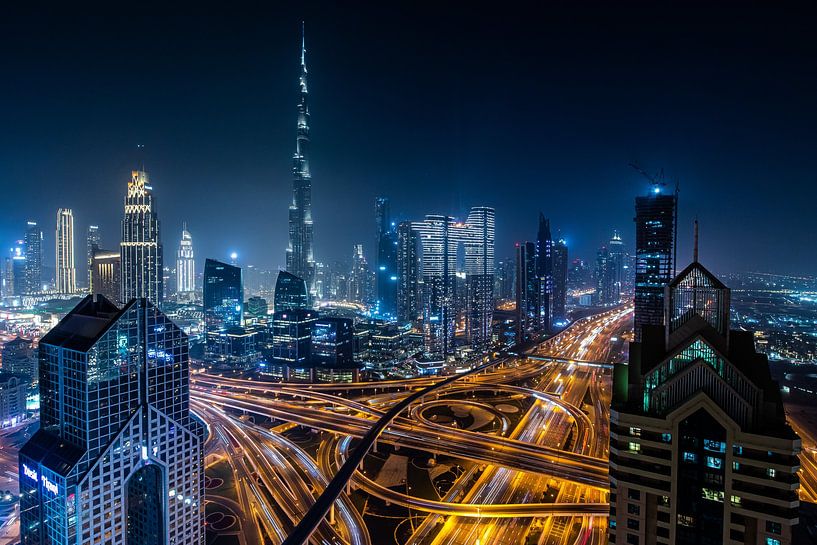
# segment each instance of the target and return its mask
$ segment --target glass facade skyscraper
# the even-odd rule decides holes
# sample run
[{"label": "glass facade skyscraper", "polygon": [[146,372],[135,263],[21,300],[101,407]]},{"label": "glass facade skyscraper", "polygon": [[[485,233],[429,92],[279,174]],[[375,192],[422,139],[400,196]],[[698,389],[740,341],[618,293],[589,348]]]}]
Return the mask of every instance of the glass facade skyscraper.
[{"label": "glass facade skyscraper", "polygon": [[660,194],[660,187],[656,186],[653,193],[636,198],[636,253],[634,331],[636,340],[640,340],[641,330],[644,325],[662,325],[664,316],[664,288],[672,278],[674,271],[677,200],[677,194]]},{"label": "glass facade skyscraper", "polygon": [[208,356],[219,357],[225,355],[222,339],[222,333],[242,327],[243,321],[243,284],[241,268],[230,264],[207,258],[205,262],[203,286],[203,302],[205,323],[206,345]]},{"label": "glass facade skyscraper", "polygon": [[537,330],[544,332],[550,331],[552,322],[552,306],[551,302],[553,290],[553,274],[552,251],[553,242],[550,227],[550,221],[540,212],[536,244],[536,254],[535,258],[538,287],[537,304]]},{"label": "glass facade skyscraper", "polygon": [[125,302],[133,298],[146,298],[161,307],[164,296],[163,261],[163,251],[160,234],[160,227],[151,186],[146,171],[132,171],[125,199],[120,248],[122,277],[121,285],[122,293],[120,300]]},{"label": "glass facade skyscraper", "polygon": [[274,312],[289,310],[302,309],[304,310],[309,308],[309,296],[306,283],[303,279],[292,274],[286,271],[279,271],[275,286],[274,299]]},{"label": "glass facade skyscraper", "polygon": [[88,271],[87,277],[89,293],[94,294],[91,290],[92,280],[92,263],[95,250],[101,247],[101,239],[99,227],[95,225],[89,225],[86,236],[86,263]]},{"label": "glass facade skyscraper", "polygon": [[375,205],[376,229],[376,250],[377,254],[376,267],[377,310],[380,315],[388,317],[396,317],[399,279],[398,272],[398,244],[396,226],[391,220],[390,213],[389,199],[385,197],[377,197]]},{"label": "glass facade skyscraper", "polygon": [[42,292],[42,270],[43,256],[42,251],[43,233],[36,222],[28,221],[26,227],[24,243],[24,252],[26,260],[25,269],[25,292],[28,294],[36,294]]},{"label": "glass facade skyscraper", "polygon": [[397,318],[400,323],[412,323],[416,321],[420,313],[420,278],[419,239],[418,232],[413,229],[411,222],[403,222],[398,225],[397,234],[398,247],[397,252],[398,280],[397,305]]},{"label": "glass facade skyscraper", "polygon": [[191,299],[195,291],[195,264],[192,237],[187,229],[187,225],[184,223],[180,243],[177,254],[176,267],[176,285],[177,299],[182,300],[187,300]]},{"label": "glass facade skyscraper", "polygon": [[313,251],[312,184],[309,163],[309,121],[310,117],[308,105],[307,72],[305,60],[305,39],[302,34],[300,74],[299,79],[300,98],[297,107],[298,116],[297,127],[296,150],[293,157],[293,196],[289,211],[289,243],[286,254],[286,271],[304,280],[311,294],[313,289],[315,266]]},{"label": "glass facade skyscraper", "polygon": [[488,349],[492,341],[492,325],[494,306],[494,286],[495,270],[494,266],[495,212],[493,208],[485,207],[473,207],[468,216],[462,238],[464,248],[466,292],[466,334],[471,347],[479,351]]},{"label": "glass facade skyscraper", "polygon": [[203,452],[204,428],[189,412],[189,360],[187,336],[147,299],[133,299],[120,310],[105,298],[88,296],[39,342],[39,364],[41,409],[40,428],[19,452],[19,464],[21,537],[23,545],[84,544],[204,545],[204,483]]},{"label": "glass facade skyscraper", "polygon": [[552,307],[552,316],[554,321],[564,322],[567,318],[566,308],[568,269],[568,248],[565,240],[561,238],[553,244],[553,255],[552,259],[553,265],[553,284]]}]

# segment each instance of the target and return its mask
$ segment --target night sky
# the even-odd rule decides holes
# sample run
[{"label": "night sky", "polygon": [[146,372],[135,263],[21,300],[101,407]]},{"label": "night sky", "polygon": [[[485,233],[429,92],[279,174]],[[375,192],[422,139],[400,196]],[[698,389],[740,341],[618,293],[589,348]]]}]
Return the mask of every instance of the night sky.
[{"label": "night sky", "polygon": [[87,224],[100,224],[105,248],[116,247],[128,174],[143,161],[152,179],[162,225],[166,262],[173,262],[183,221],[188,222],[199,261],[237,251],[242,262],[276,269],[284,263],[295,132],[300,19],[306,20],[310,100],[316,261],[349,260],[354,243],[362,242],[373,259],[373,200],[378,194],[389,196],[397,219],[419,219],[428,212],[464,216],[470,206],[487,205],[497,208],[497,258],[512,255],[514,242],[534,238],[540,209],[569,242],[571,255],[591,259],[615,227],[631,248],[634,235],[634,197],[649,190],[646,180],[627,165],[631,160],[680,182],[680,262],[690,259],[693,216],[701,221],[701,260],[715,271],[761,271],[801,274],[817,273],[817,10],[814,6],[686,3],[560,4],[535,12],[501,2],[502,11],[488,12],[464,2],[444,9],[432,3],[406,8],[346,9],[313,3],[300,12],[294,7],[244,14],[43,15],[5,16],[0,25],[0,124],[0,248],[21,237],[27,218],[44,225],[46,264],[53,264],[55,210],[61,206],[75,209],[77,269],[83,271]]}]

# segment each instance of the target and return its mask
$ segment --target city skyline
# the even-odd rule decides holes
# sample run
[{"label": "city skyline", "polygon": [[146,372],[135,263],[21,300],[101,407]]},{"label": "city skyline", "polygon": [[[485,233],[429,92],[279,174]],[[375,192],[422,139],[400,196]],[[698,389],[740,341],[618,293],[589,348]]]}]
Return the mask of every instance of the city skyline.
[{"label": "city skyline", "polygon": [[[29,144],[45,120],[29,107],[35,97],[49,112],[100,77],[86,69],[65,81],[59,95],[22,96],[27,78],[7,90],[21,107],[11,115],[16,137],[1,149],[0,159],[9,166],[4,183],[16,185],[35,179],[44,190],[61,183],[84,188],[82,192],[14,192],[0,234],[6,245],[22,237],[28,219],[47,227],[57,207],[73,208],[79,234],[99,224],[104,247],[113,247],[128,171],[142,167],[150,173],[168,245],[186,222],[197,243],[197,271],[206,257],[221,259],[236,251],[240,262],[274,270],[285,266],[287,208],[291,193],[292,105],[297,99],[300,20],[306,20],[311,78],[311,107],[318,112],[312,131],[315,173],[315,260],[325,262],[348,259],[348,248],[362,242],[369,262],[377,261],[371,237],[375,196],[389,196],[395,222],[442,212],[463,219],[472,205],[496,208],[497,259],[513,257],[513,244],[530,238],[537,212],[542,211],[567,241],[571,255],[591,261],[599,245],[617,228],[627,248],[633,249],[631,195],[648,192],[648,182],[627,165],[636,160],[651,173],[663,168],[670,184],[680,181],[679,257],[690,255],[691,217],[699,216],[702,227],[701,251],[715,271],[757,270],[808,275],[817,262],[809,252],[794,256],[774,243],[783,237],[805,245],[815,221],[805,210],[810,198],[788,200],[792,192],[810,196],[815,160],[802,151],[814,146],[814,135],[806,129],[814,113],[804,101],[817,87],[807,71],[814,48],[796,22],[771,7],[768,14],[751,5],[730,28],[709,28],[726,14],[714,9],[710,26],[683,16],[649,52],[639,47],[640,39],[655,38],[647,22],[663,12],[641,13],[618,32],[602,31],[610,55],[634,55],[644,73],[633,73],[626,62],[600,69],[601,60],[589,58],[593,44],[548,51],[569,30],[586,37],[599,23],[556,7],[545,25],[564,23],[565,29],[532,34],[526,25],[514,30],[502,16],[493,27],[486,16],[470,16],[464,29],[450,35],[439,31],[454,16],[446,11],[426,26],[410,15],[399,32],[390,21],[364,27],[379,47],[368,47],[357,33],[379,11],[334,31],[320,14],[288,14],[273,23],[277,32],[261,37],[257,22],[231,18],[222,30],[199,17],[213,45],[194,40],[174,54],[184,58],[177,74],[156,56],[158,46],[119,45],[111,53],[93,53],[90,42],[111,32],[105,18],[83,21],[88,33],[69,47],[78,60],[92,66],[116,56],[139,68],[146,82],[169,78],[166,105],[151,90],[144,100],[112,84],[130,75],[130,70],[116,65],[105,71],[100,101],[83,108],[86,129],[79,129],[77,114],[60,110],[47,121],[52,128],[37,147]],[[705,45],[746,44],[765,16],[769,29],[758,38],[780,55],[732,62],[722,75],[711,71],[723,58],[704,59]],[[217,61],[213,69],[222,77],[206,92],[196,88],[191,106],[179,103],[199,77],[191,73],[209,47],[225,48],[218,59],[235,58],[243,70],[238,74]],[[501,133],[520,122],[524,127],[519,157],[508,170],[505,145],[491,138],[492,159],[481,152],[489,133]],[[62,71],[39,45],[17,58],[12,68],[30,75],[29,60],[54,76]],[[178,46],[180,20],[169,18],[143,27],[157,42]],[[520,76],[514,87],[524,102],[524,120],[506,119],[511,97],[498,76],[507,70]],[[789,71],[799,74],[798,84],[783,89],[751,74]],[[498,44],[503,38],[516,54],[507,56],[478,43],[475,35],[487,29]],[[581,83],[605,84],[612,95],[603,101],[599,90],[570,98],[565,91]],[[689,33],[702,38],[681,55],[671,41]],[[736,191],[740,204],[720,215],[714,205]],[[212,118],[207,128],[195,120],[197,108],[206,107]],[[239,85],[247,106],[236,106],[228,91]],[[608,106],[602,121],[578,108]],[[423,110],[414,107],[437,88],[437,102]],[[48,26],[48,19],[27,21],[33,36]],[[113,138],[106,111],[125,124]],[[546,65],[563,70],[561,79],[539,74]],[[411,85],[395,71],[410,68],[417,81]],[[247,35],[228,47],[224,42],[241,28]],[[475,74],[470,58],[478,58],[484,74]],[[654,115],[671,104],[678,104],[677,112]],[[418,36],[436,36],[434,43],[416,43]],[[60,137],[71,143],[66,149],[54,150]],[[418,96],[394,92],[399,84]],[[613,141],[612,129],[620,131],[621,144]],[[44,252],[44,264],[52,268],[50,253]],[[790,148],[783,154],[781,135]],[[351,214],[333,214],[339,206]],[[788,191],[768,191],[783,184]],[[171,111],[172,122],[160,119]],[[731,240],[735,250],[723,251]]]}]

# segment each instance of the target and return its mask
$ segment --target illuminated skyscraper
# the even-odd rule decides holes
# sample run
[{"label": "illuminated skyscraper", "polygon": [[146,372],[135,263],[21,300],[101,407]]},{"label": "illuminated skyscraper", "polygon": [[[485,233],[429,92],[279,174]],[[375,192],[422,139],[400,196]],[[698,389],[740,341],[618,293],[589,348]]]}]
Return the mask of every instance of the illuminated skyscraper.
[{"label": "illuminated skyscraper", "polygon": [[185,224],[183,226],[182,236],[177,254],[176,267],[176,283],[177,299],[182,300],[191,300],[195,291],[195,265],[192,238]]},{"label": "illuminated skyscraper", "polygon": [[353,249],[352,264],[349,277],[348,299],[352,301],[365,304],[370,304],[374,301],[375,278],[370,268],[363,252],[363,244],[356,244]]},{"label": "illuminated skyscraper", "polygon": [[666,325],[643,324],[640,341],[630,343],[629,364],[616,367],[610,423],[610,543],[697,545],[713,543],[768,545],[792,545],[792,528],[799,521],[798,474],[801,443],[787,423],[779,387],[772,378],[766,356],[756,352],[752,331],[730,330],[730,290],[696,260],[665,287],[663,300]]},{"label": "illuminated skyscraper", "polygon": [[655,185],[651,194],[636,198],[636,260],[635,283],[635,304],[634,317],[635,339],[640,340],[642,325],[663,325],[663,306],[664,288],[672,278],[674,272],[677,202],[677,194],[662,194],[660,186]]},{"label": "illuminated skyscraper", "polygon": [[377,254],[376,269],[377,310],[379,314],[392,317],[396,316],[397,310],[397,297],[399,280],[398,269],[398,243],[395,225],[391,220],[389,202],[387,197],[377,197],[375,205],[376,231],[376,250]]},{"label": "illuminated skyscraper", "polygon": [[207,349],[208,353],[213,356],[220,356],[224,355],[219,335],[231,329],[240,328],[243,324],[243,285],[241,268],[236,266],[208,258],[205,263],[203,286],[203,301]]},{"label": "illuminated skyscraper", "polygon": [[523,342],[538,330],[539,316],[539,284],[536,272],[536,244],[532,242],[524,242],[516,244],[516,300],[517,322],[517,342]]},{"label": "illuminated skyscraper", "polygon": [[465,260],[466,302],[466,332],[470,345],[476,350],[486,350],[490,347],[492,339],[492,324],[494,305],[494,250],[495,228],[495,212],[493,208],[485,207],[475,207],[470,210],[462,236]]},{"label": "illuminated skyscraper", "polygon": [[416,321],[420,313],[421,306],[420,285],[419,234],[413,229],[411,222],[403,222],[398,225],[397,234],[398,247],[397,252],[398,282],[397,305],[397,316],[400,323],[412,323]]},{"label": "illuminated skyscraper", "polygon": [[305,280],[285,271],[280,271],[276,280],[274,296],[274,312],[299,309],[304,310],[309,309],[309,296]]},{"label": "illuminated skyscraper", "polygon": [[616,304],[619,300],[619,293],[615,279],[616,277],[615,264],[607,246],[601,246],[597,252],[596,263],[594,275],[596,287],[595,298],[597,304],[604,306]]},{"label": "illuminated skyscraper", "polygon": [[60,208],[57,212],[56,237],[56,288],[59,293],[68,294],[72,294],[76,292],[76,273],[74,257],[74,220],[72,210]]},{"label": "illuminated skyscraper", "polygon": [[111,251],[102,249],[97,247],[94,250],[91,263],[91,282],[90,293],[102,295],[110,301],[115,303],[119,302],[119,298],[121,294],[121,255],[119,251]]},{"label": "illuminated skyscraper", "polygon": [[[95,250],[101,247],[101,238],[98,225],[89,225],[86,237],[86,263],[88,271],[87,279],[88,283],[89,293],[94,294],[91,290],[92,282],[92,263]],[[118,296],[114,299],[114,300],[118,299]]]},{"label": "illuminated skyscraper", "polygon": [[206,430],[189,412],[189,361],[187,336],[147,299],[132,299],[121,310],[103,297],[88,296],[39,341],[40,428],[20,450],[19,465],[21,539],[24,545],[112,545],[133,544],[156,545],[205,545],[203,443]]},{"label": "illuminated skyscraper", "polygon": [[564,321],[567,317],[566,308],[567,286],[568,262],[568,248],[565,240],[561,238],[554,243],[552,252],[553,272],[552,316],[554,321]]},{"label": "illuminated skyscraper", "polygon": [[626,255],[623,242],[617,230],[614,230],[613,234],[607,246],[611,263],[616,303],[621,300],[621,296],[624,291],[625,277],[625,265]]},{"label": "illuminated skyscraper", "polygon": [[42,252],[43,232],[38,226],[36,222],[28,221],[26,229],[24,242],[25,244],[24,251],[26,260],[25,271],[25,292],[28,294],[34,294],[42,292],[42,268],[43,256]]},{"label": "illuminated skyscraper", "polygon": [[309,163],[309,117],[307,79],[307,70],[305,60],[305,39],[302,28],[301,62],[299,79],[300,97],[297,108],[298,114],[297,127],[296,150],[293,157],[293,196],[289,211],[289,243],[286,255],[286,268],[288,272],[305,280],[310,293],[313,291],[314,273],[312,199],[312,187]]},{"label": "illuminated skyscraper", "polygon": [[122,292],[121,301],[126,302],[133,298],[146,298],[161,307],[164,295],[163,264],[163,251],[160,234],[160,225],[155,208],[155,204],[147,172],[141,171],[132,171],[131,179],[128,185],[124,209],[124,217],[122,221],[122,240],[120,245],[122,278],[121,286]]},{"label": "illuminated skyscraper", "polygon": [[540,212],[536,246],[536,275],[538,283],[537,322],[538,331],[545,332],[551,330],[552,318],[552,311],[551,300],[553,291],[552,252],[553,243],[550,228],[550,222]]}]

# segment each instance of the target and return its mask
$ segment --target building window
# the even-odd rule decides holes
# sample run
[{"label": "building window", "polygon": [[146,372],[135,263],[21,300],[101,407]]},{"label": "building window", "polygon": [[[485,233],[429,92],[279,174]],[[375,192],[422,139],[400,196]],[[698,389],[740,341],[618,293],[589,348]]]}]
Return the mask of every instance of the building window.
[{"label": "building window", "polygon": [[628,449],[631,452],[636,453],[640,453],[641,449],[641,445],[639,443],[633,442],[629,442]]},{"label": "building window", "polygon": [[723,459],[711,456],[706,456],[706,466],[710,468],[717,469],[722,469],[723,463]]},{"label": "building window", "polygon": [[725,452],[725,448],[726,446],[724,442],[706,439],[704,439],[704,449],[708,451],[719,453]]},{"label": "building window", "polygon": [[766,521],[766,532],[778,535],[782,534],[782,524],[778,522]]},{"label": "building window", "polygon": [[640,506],[635,504],[628,503],[628,513],[634,515],[639,516],[640,514]]},{"label": "building window", "polygon": [[627,543],[630,545],[639,545],[639,537],[636,535],[631,534],[627,534]]},{"label": "building window", "polygon": [[638,520],[636,519],[629,518],[628,517],[627,522],[628,529],[636,530],[636,531],[640,529],[640,524]]},{"label": "building window", "polygon": [[733,462],[732,467],[733,471],[739,471],[740,469],[740,463],[738,462]]},{"label": "building window", "polygon": [[702,488],[702,498],[712,501],[723,502],[724,496],[724,492],[707,488]]},{"label": "building window", "polygon": [[743,453],[743,447],[740,445],[733,445],[733,454],[738,455],[742,455]]},{"label": "building window", "polygon": [[631,436],[637,437],[641,437],[641,428],[635,427],[630,427],[629,430]]},{"label": "building window", "polygon": [[781,545],[781,544],[780,540],[775,538],[767,537],[766,540],[766,545]]},{"label": "building window", "polygon": [[628,498],[634,500],[640,500],[641,496],[640,491],[636,489],[628,489]]},{"label": "building window", "polygon": [[730,499],[730,501],[731,505],[737,507],[741,506],[741,501],[742,503],[741,497],[736,495],[732,495]]},{"label": "building window", "polygon": [[695,517],[688,515],[678,514],[677,517],[678,525],[686,527],[695,527]]},{"label": "building window", "polygon": [[775,478],[776,472],[777,471],[773,468],[768,468],[767,470],[767,474],[769,478]]},{"label": "building window", "polygon": [[683,460],[684,462],[695,463],[697,460],[697,456],[695,453],[687,451],[683,452]]},{"label": "building window", "polygon": [[672,437],[673,436],[669,433],[666,433],[662,434],[662,441],[666,443],[671,443]]}]

